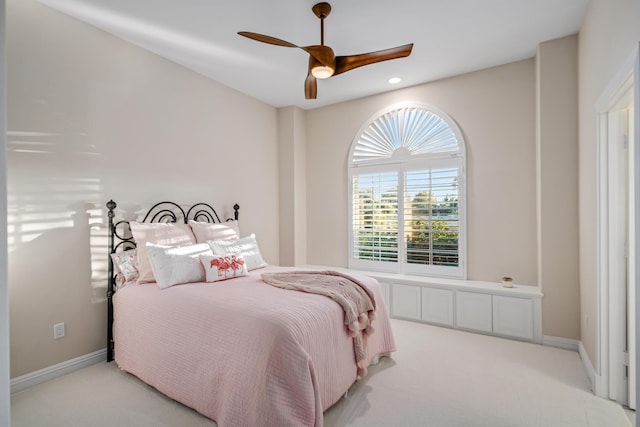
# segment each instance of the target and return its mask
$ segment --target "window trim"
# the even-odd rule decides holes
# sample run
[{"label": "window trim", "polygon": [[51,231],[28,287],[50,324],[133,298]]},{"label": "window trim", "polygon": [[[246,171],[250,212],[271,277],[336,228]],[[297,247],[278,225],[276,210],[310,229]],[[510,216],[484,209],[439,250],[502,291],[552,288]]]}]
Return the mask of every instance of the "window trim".
[{"label": "window trim", "polygon": [[[360,128],[352,141],[347,161],[348,179],[347,221],[348,257],[348,267],[355,269],[392,273],[462,279],[467,279],[467,220],[466,145],[461,131],[457,124],[448,114],[437,108],[427,104],[412,102],[406,102],[388,106],[372,115]],[[377,261],[359,260],[353,258],[353,176],[370,170],[382,172],[388,170],[396,170],[403,174],[408,170],[415,170],[416,164],[429,164],[431,160],[435,163],[441,159],[455,159],[459,169],[458,194],[459,232],[458,237],[459,267],[446,267],[430,265],[427,272],[419,272],[425,265],[412,265],[403,261],[399,262],[382,263]],[[382,116],[396,110],[411,108],[420,108],[440,117],[451,129],[458,143],[458,152],[413,155],[403,160],[391,159],[364,161],[353,164],[354,153],[361,137],[371,124]],[[404,254],[404,237],[399,236],[398,260]],[[398,205],[398,212],[404,211],[404,199],[399,196]],[[402,191],[405,183],[399,183],[398,192]]]}]

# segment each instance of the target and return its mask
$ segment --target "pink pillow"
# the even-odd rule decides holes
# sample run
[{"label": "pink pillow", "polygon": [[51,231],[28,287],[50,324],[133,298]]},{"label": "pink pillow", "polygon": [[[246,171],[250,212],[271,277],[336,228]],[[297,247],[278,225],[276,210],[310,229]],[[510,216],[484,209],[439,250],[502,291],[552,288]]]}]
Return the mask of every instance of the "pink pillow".
[{"label": "pink pillow", "polygon": [[195,238],[188,224],[166,223],[148,223],[130,222],[130,226],[132,234],[136,242],[137,248],[139,277],[137,283],[141,283],[154,282],[155,280],[146,248],[146,242],[158,245],[171,246],[186,245],[196,243]]},{"label": "pink pillow", "polygon": [[215,255],[211,256],[207,255],[199,255],[200,261],[205,273],[205,281],[209,283],[249,275],[245,261],[240,253],[234,253],[236,254],[220,255]]},{"label": "pink pillow", "polygon": [[238,221],[236,220],[223,223],[211,223],[189,220],[189,224],[198,243],[204,243],[210,240],[230,240],[239,238],[239,232]]}]

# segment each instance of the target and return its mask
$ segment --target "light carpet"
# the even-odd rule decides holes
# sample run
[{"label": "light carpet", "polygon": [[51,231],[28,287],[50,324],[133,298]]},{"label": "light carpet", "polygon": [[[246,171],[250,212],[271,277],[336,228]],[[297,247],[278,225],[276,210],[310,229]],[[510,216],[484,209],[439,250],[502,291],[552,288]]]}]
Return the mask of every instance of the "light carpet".
[{"label": "light carpet", "polygon": [[[411,427],[466,426],[508,427],[525,426],[538,427],[567,426],[614,427],[631,425],[621,406],[593,395],[581,361],[576,352],[393,319],[392,323],[399,351],[370,369],[367,378],[354,384],[348,394],[325,413],[324,426]],[[216,426],[214,422],[166,397],[133,376],[123,372],[113,363],[100,363],[12,395],[11,406],[12,427],[90,427],[115,426],[139,427]]]}]

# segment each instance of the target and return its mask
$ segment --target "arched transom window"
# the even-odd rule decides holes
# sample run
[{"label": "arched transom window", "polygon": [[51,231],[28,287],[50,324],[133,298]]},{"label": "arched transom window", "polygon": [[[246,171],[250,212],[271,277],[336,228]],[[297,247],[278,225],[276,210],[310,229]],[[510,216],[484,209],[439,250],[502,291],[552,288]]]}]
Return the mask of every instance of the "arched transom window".
[{"label": "arched transom window", "polygon": [[465,150],[461,132],[451,118],[433,108],[419,105],[405,105],[390,108],[377,114],[363,126],[353,141],[349,158],[350,212],[350,267],[355,268],[413,274],[433,275],[465,278]]}]

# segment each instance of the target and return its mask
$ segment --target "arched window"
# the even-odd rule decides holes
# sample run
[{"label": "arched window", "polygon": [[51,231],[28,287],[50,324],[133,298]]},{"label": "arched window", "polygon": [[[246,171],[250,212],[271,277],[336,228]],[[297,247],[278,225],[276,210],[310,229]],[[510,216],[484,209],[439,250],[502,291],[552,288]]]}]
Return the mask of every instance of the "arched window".
[{"label": "arched window", "polygon": [[362,127],[352,143],[349,159],[350,235],[350,268],[379,271],[466,278],[465,163],[465,147],[461,132],[451,118],[431,107],[413,104],[391,107],[375,115]]}]

